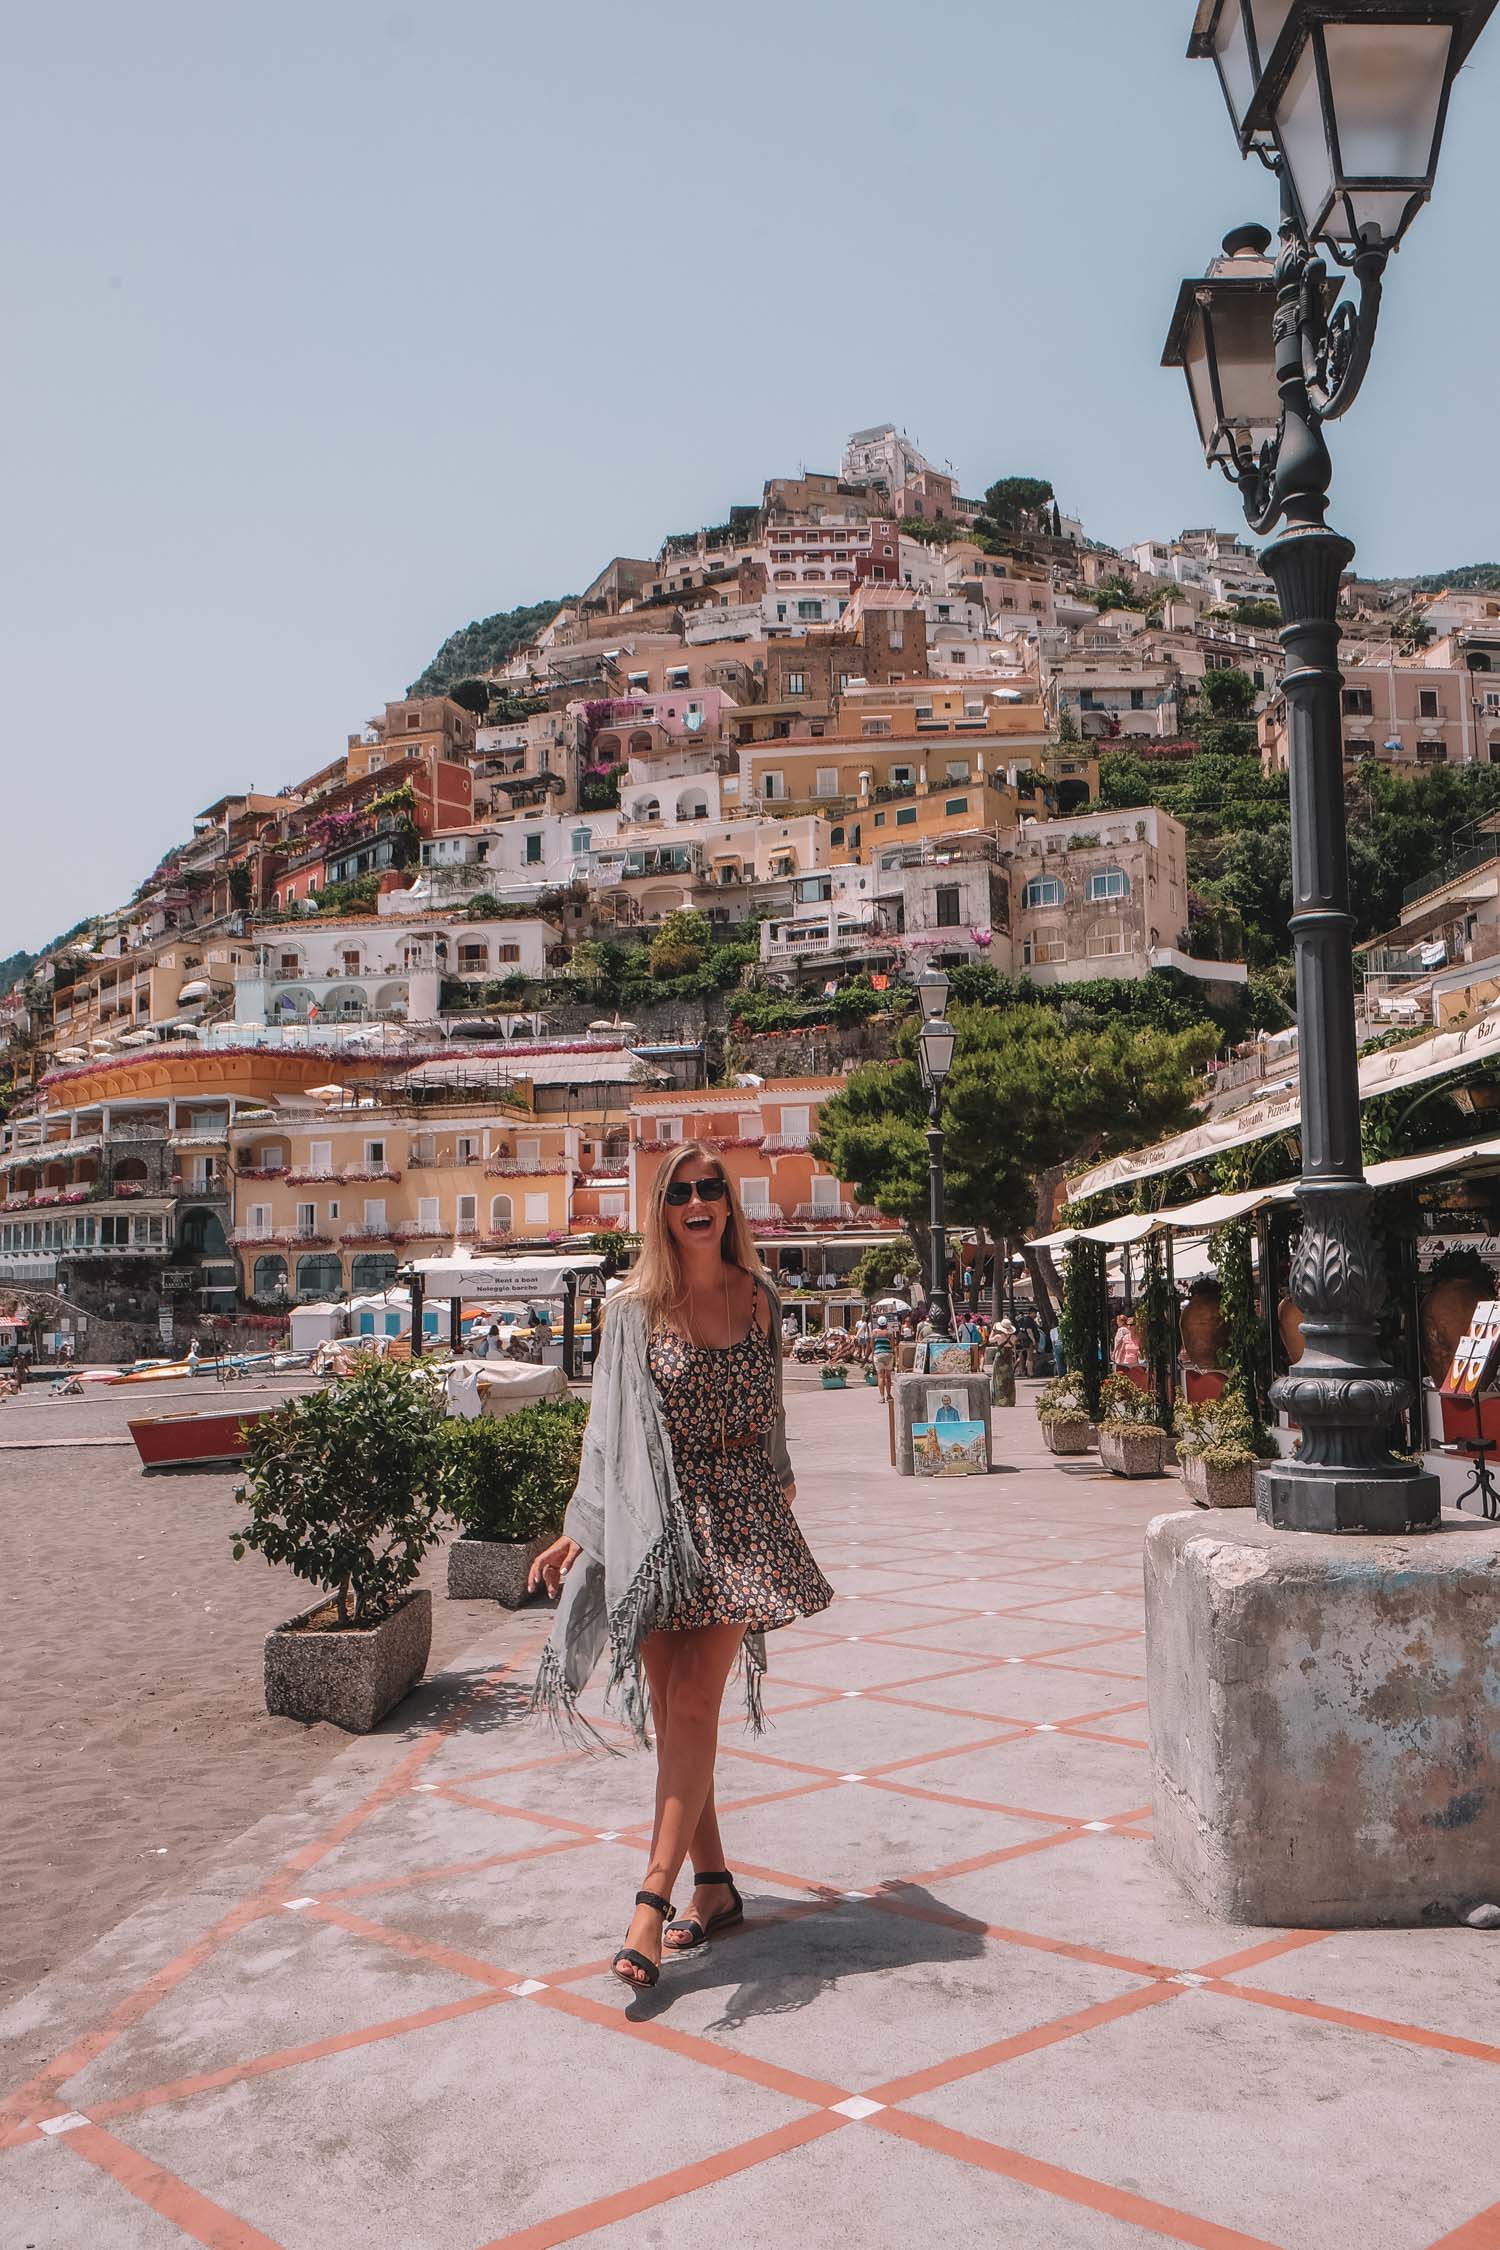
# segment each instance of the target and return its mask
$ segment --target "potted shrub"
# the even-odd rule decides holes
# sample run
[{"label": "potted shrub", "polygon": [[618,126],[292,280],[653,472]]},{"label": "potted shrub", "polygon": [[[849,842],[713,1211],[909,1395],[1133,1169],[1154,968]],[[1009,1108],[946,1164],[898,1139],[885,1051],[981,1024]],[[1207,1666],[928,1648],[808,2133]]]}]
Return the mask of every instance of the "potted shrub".
[{"label": "potted shrub", "polygon": [[1271,1457],[1272,1449],[1264,1434],[1257,1429],[1242,1392],[1230,1386],[1218,1397],[1178,1406],[1174,1422],[1178,1456],[1182,1466],[1184,1486],[1197,1505],[1213,1508],[1249,1507],[1254,1504],[1253,1471],[1258,1459]]},{"label": "potted shrub", "polygon": [[448,1595],[455,1599],[490,1599],[515,1609],[527,1599],[527,1575],[533,1557],[557,1535],[575,1484],[588,1405],[576,1399],[548,1399],[529,1404],[504,1417],[448,1421],[442,1440],[449,1467],[444,1488],[461,1533],[448,1550]]},{"label": "potted shrub", "polygon": [[1036,1409],[1045,1444],[1054,1455],[1078,1455],[1088,1452],[1093,1441],[1093,1425],[1081,1379],[1077,1374],[1059,1376],[1045,1385],[1038,1396]]},{"label": "potted shrub", "polygon": [[1116,1374],[1102,1386],[1098,1441],[1101,1461],[1115,1474],[1124,1477],[1157,1477],[1163,1473],[1169,1434],[1161,1424],[1155,1399],[1143,1393],[1126,1377]]},{"label": "potted shrub", "polygon": [[233,1538],[236,1560],[252,1547],[322,1589],[315,1604],[266,1636],[265,1691],[268,1711],[308,1721],[324,1719],[358,1733],[369,1730],[423,1675],[431,1642],[431,1595],[413,1584],[444,1515],[444,1400],[401,1366],[370,1357],[339,1387],[297,1398],[265,1414],[248,1433],[246,1480],[236,1495],[250,1506],[250,1519]]}]

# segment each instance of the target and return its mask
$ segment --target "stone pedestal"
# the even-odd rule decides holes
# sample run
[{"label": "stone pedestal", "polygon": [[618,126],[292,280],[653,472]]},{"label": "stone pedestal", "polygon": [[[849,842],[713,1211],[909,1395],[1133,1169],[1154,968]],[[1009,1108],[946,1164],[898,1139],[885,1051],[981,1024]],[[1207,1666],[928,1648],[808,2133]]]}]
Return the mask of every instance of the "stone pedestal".
[{"label": "stone pedestal", "polygon": [[1285,1533],[1245,1514],[1213,1524],[1194,1511],[1155,1518],[1144,1547],[1155,1852],[1210,1913],[1244,1924],[1334,1928],[1443,1919],[1497,1895],[1500,1874],[1500,1529],[1450,1514],[1428,1535],[1372,1537]]},{"label": "stone pedestal", "polygon": [[895,1377],[897,1465],[901,1475],[916,1475],[914,1429],[933,1422],[944,1399],[952,1402],[962,1421],[982,1424],[984,1435],[984,1468],[992,1466],[992,1432],[989,1375],[968,1373],[928,1375],[912,1373]]}]

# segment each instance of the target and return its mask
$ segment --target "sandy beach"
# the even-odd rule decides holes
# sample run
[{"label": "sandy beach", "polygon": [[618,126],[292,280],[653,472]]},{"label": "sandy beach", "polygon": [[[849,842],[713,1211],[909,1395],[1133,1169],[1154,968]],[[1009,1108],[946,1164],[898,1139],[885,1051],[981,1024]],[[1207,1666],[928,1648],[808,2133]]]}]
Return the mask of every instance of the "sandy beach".
[{"label": "sandy beach", "polygon": [[[142,1391],[92,1390],[84,1400],[53,1401],[41,1388],[0,1408],[0,1533],[6,1558],[6,1661],[0,1673],[0,1930],[0,2001],[13,1996],[281,1803],[352,1739],[336,1729],[268,1718],[260,1686],[263,1634],[311,1598],[303,1583],[254,1554],[232,1561],[229,1535],[242,1518],[235,1469],[143,1475],[125,1427],[129,1414],[217,1403],[224,1395],[203,1382]],[[494,1606],[435,1599],[431,1674],[493,1626]],[[421,1581],[442,1594],[445,1553],[433,1550]],[[246,1403],[279,1395],[268,1386],[243,1393]]]}]

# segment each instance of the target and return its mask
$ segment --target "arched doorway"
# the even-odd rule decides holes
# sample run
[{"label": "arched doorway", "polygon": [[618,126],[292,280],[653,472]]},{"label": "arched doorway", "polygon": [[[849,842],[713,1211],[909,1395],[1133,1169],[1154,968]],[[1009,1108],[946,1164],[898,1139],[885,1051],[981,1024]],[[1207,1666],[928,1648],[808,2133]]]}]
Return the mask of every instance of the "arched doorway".
[{"label": "arched doorway", "polygon": [[288,1277],[287,1260],[279,1254],[268,1254],[256,1259],[253,1267],[251,1293],[257,1300],[276,1301],[285,1287]]},{"label": "arched doorway", "polygon": [[221,1260],[230,1255],[223,1226],[218,1213],[196,1206],[180,1214],[176,1227],[177,1248],[187,1258]]},{"label": "arched doorway", "polygon": [[304,1255],[297,1261],[296,1296],[300,1300],[336,1298],[342,1293],[342,1271],[340,1258],[330,1252]]},{"label": "arched doorway", "polygon": [[373,1294],[385,1291],[394,1285],[397,1269],[397,1259],[393,1253],[360,1253],[353,1258],[351,1270],[351,1287],[354,1294]]}]

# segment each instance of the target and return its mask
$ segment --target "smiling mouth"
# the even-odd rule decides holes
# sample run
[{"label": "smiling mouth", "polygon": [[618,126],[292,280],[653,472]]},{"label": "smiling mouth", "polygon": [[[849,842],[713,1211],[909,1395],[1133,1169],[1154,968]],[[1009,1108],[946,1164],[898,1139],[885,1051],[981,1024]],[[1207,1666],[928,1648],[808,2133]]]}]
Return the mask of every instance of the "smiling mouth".
[{"label": "smiling mouth", "polygon": [[707,1214],[700,1216],[696,1214],[686,1219],[685,1224],[690,1230],[701,1231],[712,1228],[714,1221],[711,1215]]}]

